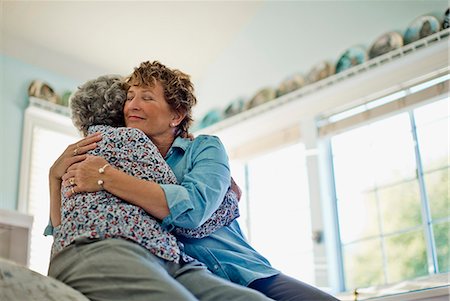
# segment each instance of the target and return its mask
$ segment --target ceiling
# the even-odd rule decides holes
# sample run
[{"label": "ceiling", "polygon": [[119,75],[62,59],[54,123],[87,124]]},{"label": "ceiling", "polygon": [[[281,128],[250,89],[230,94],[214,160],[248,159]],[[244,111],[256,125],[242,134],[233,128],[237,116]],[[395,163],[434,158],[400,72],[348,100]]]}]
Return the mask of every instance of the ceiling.
[{"label": "ceiling", "polygon": [[57,72],[70,78],[85,80],[106,73],[127,74],[143,60],[159,60],[169,66],[178,68],[190,74],[194,81],[199,80],[209,67],[254,15],[263,2],[259,1],[91,1],[1,1],[1,45],[3,53],[31,64]]}]

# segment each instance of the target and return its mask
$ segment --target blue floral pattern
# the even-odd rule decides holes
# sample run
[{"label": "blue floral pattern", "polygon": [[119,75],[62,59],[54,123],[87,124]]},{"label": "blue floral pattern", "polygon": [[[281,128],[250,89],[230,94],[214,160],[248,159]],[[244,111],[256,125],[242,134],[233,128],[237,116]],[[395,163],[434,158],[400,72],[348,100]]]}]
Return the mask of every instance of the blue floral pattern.
[{"label": "blue floral pattern", "polygon": [[[94,239],[121,238],[135,242],[146,248],[153,254],[168,261],[179,262],[181,257],[188,262],[193,259],[182,252],[182,246],[173,234],[162,228],[158,221],[139,207],[125,202],[104,190],[92,193],[79,193],[66,198],[64,194],[69,188],[62,188],[61,225],[54,228],[54,241],[52,247],[52,257],[79,237],[86,237]],[[158,183],[176,183],[176,178],[154,145],[143,132],[137,129],[125,128],[115,128],[107,126],[91,126],[88,133],[101,132],[103,137],[96,148],[88,153],[104,157],[111,165],[141,179],[153,180]]]}]

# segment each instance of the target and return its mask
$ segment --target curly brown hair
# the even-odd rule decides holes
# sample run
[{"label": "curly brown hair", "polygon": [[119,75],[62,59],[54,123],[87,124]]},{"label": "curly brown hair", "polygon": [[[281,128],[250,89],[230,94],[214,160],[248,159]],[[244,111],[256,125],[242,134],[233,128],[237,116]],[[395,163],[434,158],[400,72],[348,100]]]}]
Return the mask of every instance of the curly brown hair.
[{"label": "curly brown hair", "polygon": [[190,76],[177,69],[172,69],[167,67],[158,61],[147,61],[141,63],[125,81],[130,86],[144,86],[153,87],[157,81],[162,84],[165,99],[171,108],[175,111],[186,115],[185,117],[178,126],[178,130],[176,131],[176,135],[187,135],[189,128],[193,122],[192,113],[192,108],[197,102],[194,92],[193,84],[190,79]]}]

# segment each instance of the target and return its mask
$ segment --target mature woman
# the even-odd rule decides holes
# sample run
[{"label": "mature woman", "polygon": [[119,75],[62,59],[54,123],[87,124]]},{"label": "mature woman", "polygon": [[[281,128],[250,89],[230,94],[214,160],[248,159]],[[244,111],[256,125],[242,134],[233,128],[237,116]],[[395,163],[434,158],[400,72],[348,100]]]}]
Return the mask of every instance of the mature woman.
[{"label": "mature woman", "polygon": [[[154,217],[146,213],[142,208],[123,201],[105,190],[89,191],[74,194],[77,178],[73,177],[68,180],[69,185],[63,188],[62,200],[52,199],[52,205],[61,206],[61,224],[53,229],[54,240],[49,271],[49,275],[62,281],[83,293],[92,300],[225,300],[236,299],[267,300],[263,295],[223,280],[211,274],[202,264],[185,254],[175,236],[164,229]],[[104,184],[103,176],[112,168],[125,172],[141,180],[152,180],[159,184],[177,184],[177,179],[151,140],[140,129],[120,127],[123,123],[123,105],[126,99],[126,91],[120,78],[115,76],[103,76],[86,83],[77,90],[71,102],[73,123],[85,134],[99,132],[102,136],[102,140],[96,142],[98,147],[88,152],[108,160],[97,172],[97,185],[101,188]],[[202,234],[211,230],[211,226],[205,229],[201,226],[190,230],[189,234]],[[51,171],[51,190],[61,187],[52,175],[56,170],[57,163]],[[75,159],[78,155],[79,149],[75,148],[72,154]],[[81,146],[86,140],[79,142]]]},{"label": "mature woman", "polygon": [[[98,169],[107,163],[102,157],[72,156],[73,152],[80,154],[95,148],[97,143],[101,138],[97,136],[88,137],[77,144],[71,145],[54,165],[51,173],[55,185],[59,185],[62,180],[73,189],[74,193],[104,189],[132,204],[143,208],[146,212],[160,220],[163,227],[170,232],[174,227],[195,228],[209,218],[220,204],[230,184],[230,173],[228,159],[224,148],[218,137],[208,136],[200,136],[193,140],[184,139],[180,136],[187,132],[192,121],[191,110],[196,101],[189,77],[180,71],[170,69],[158,62],[143,62],[127,80],[129,87],[124,108],[126,126],[140,129],[151,139],[172,169],[178,179],[179,185],[158,184],[152,181],[144,181],[128,175],[114,168],[108,168],[102,176],[103,186],[98,186]],[[237,220],[202,239],[189,239],[178,237],[184,244],[184,251],[205,263],[215,274],[239,284],[253,288],[276,300],[336,300],[328,294],[285,275],[270,266],[269,262],[249,245],[242,234]],[[54,225],[59,224],[58,204],[52,204],[52,220]],[[77,184],[71,186],[71,181]]]}]

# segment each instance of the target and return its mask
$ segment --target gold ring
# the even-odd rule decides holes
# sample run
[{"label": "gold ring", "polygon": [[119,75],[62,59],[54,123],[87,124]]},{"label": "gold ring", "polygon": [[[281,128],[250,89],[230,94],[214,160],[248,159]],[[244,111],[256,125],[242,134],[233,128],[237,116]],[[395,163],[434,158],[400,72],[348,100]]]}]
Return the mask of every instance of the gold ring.
[{"label": "gold ring", "polygon": [[79,148],[78,147],[73,151],[73,155],[76,156],[78,154]]},{"label": "gold ring", "polygon": [[74,178],[70,178],[69,181],[70,185],[75,185],[75,179]]},{"label": "gold ring", "polygon": [[71,193],[74,194],[75,194],[74,187],[71,187]]}]

